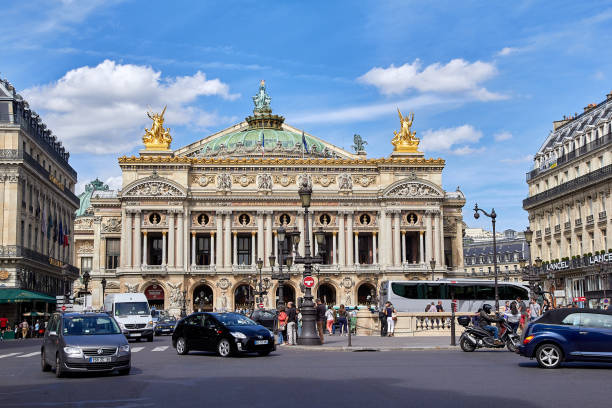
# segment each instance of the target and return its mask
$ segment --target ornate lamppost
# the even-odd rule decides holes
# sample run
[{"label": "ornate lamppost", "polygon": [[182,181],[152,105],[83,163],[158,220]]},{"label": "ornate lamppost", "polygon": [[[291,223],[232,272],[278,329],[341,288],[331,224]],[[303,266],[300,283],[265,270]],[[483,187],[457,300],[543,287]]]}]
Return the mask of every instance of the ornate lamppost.
[{"label": "ornate lamppost", "polygon": [[289,272],[285,273],[283,271],[283,265],[286,263],[288,271],[291,267],[294,259],[290,256],[287,256],[285,246],[286,231],[283,225],[277,230],[277,244],[278,260],[279,260],[277,273],[274,272],[274,269],[276,258],[274,254],[270,255],[269,260],[272,271],[272,280],[278,280],[279,284],[278,290],[279,292],[279,298],[276,305],[277,309],[284,307],[284,282],[290,279],[290,275]]},{"label": "ornate lamppost", "polygon": [[495,308],[498,313],[499,311],[499,302],[498,279],[497,257],[496,238],[496,232],[495,228],[496,218],[496,214],[494,209],[489,213],[479,208],[477,204],[475,204],[474,211],[474,218],[477,219],[480,217],[479,212],[490,218],[492,222],[493,240],[493,253],[494,273],[495,281],[494,285],[495,291]]},{"label": "ornate lamppost", "polygon": [[[304,223],[305,243],[304,256],[299,256],[296,250],[295,264],[304,264],[303,278],[312,276],[313,264],[323,264],[322,251],[319,249],[319,255],[315,256],[311,256],[310,245],[310,237],[309,214],[308,209],[310,205],[312,193],[312,187],[305,176],[299,189],[299,194],[302,206],[304,209]],[[302,334],[297,341],[301,345],[320,345],[321,341],[316,331],[316,312],[312,294],[310,287],[305,287],[304,294],[304,299],[301,306],[302,317]],[[316,240],[319,245],[323,244],[326,236],[318,231],[316,235]],[[294,237],[294,245],[297,244]]]},{"label": "ornate lamppost", "polygon": [[181,314],[181,318],[187,317],[186,316],[186,290],[183,290],[182,293],[182,303]]},{"label": "ornate lamppost", "polygon": [[435,270],[436,262],[434,258],[433,257],[430,261],[430,266],[432,273],[432,281],[436,280],[435,279],[435,275],[434,274]]},{"label": "ornate lamppost", "polygon": [[105,294],[105,291],[107,283],[107,282],[104,276],[100,283],[101,283],[102,291],[102,307],[104,303]]},{"label": "ornate lamppost", "polygon": [[263,285],[262,270],[264,262],[261,258],[259,258],[256,263],[257,267],[259,271],[259,277],[258,290],[256,293],[258,297],[258,303],[264,304],[263,303],[263,296],[268,293],[267,292],[267,291],[263,289]]},{"label": "ornate lamppost", "polygon": [[88,286],[90,279],[90,275],[89,271],[85,271],[83,274],[82,279],[84,285],[85,291],[84,291],[86,296],[88,293]]}]

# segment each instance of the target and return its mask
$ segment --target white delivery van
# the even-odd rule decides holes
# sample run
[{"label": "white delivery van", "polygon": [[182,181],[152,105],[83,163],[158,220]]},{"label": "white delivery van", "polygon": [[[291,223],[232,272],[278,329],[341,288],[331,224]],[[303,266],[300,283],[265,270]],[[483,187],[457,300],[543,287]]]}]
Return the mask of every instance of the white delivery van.
[{"label": "white delivery van", "polygon": [[147,299],[143,293],[122,293],[118,294],[110,294],[105,297],[104,304],[104,310],[115,318],[125,336],[129,339],[134,339],[147,338],[148,342],[153,342],[154,330],[154,325]]}]

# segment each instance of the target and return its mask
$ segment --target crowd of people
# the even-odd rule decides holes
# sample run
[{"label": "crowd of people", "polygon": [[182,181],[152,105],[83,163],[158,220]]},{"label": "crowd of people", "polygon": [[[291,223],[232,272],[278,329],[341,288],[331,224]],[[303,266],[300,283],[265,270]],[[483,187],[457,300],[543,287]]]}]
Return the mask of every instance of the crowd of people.
[{"label": "crowd of people", "polygon": [[46,321],[36,320],[30,323],[25,319],[20,322],[16,322],[12,325],[9,323],[8,319],[3,317],[4,318],[0,318],[0,341],[4,341],[7,333],[12,331],[14,334],[14,339],[38,338],[43,336],[48,322]]}]

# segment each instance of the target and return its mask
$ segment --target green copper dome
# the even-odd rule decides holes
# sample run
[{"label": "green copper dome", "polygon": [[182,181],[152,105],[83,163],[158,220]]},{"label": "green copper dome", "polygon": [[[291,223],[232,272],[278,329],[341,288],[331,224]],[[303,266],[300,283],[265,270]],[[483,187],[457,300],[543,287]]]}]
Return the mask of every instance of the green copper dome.
[{"label": "green copper dome", "polygon": [[[285,130],[281,130],[266,128],[268,129],[249,129],[242,131],[230,133],[219,137],[203,145],[201,149],[202,153],[215,152],[219,150],[223,144],[225,149],[231,151],[237,148],[240,143],[249,151],[256,146],[263,145],[266,151],[277,147],[279,142],[284,149],[293,149],[297,144],[302,150],[302,135]],[[320,153],[325,149],[324,144],[308,135],[304,135],[308,153],[312,150],[312,146],[316,146],[315,150]]]}]

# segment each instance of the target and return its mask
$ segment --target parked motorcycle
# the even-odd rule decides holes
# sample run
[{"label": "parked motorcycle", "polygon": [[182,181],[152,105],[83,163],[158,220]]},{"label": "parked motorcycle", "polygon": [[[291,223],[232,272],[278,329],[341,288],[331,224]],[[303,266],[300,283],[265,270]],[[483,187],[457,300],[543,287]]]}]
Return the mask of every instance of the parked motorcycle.
[{"label": "parked motorcycle", "polygon": [[470,325],[472,319],[468,316],[460,316],[457,320],[459,324],[466,328],[459,340],[460,347],[465,352],[471,352],[478,348],[502,348],[507,347],[510,352],[517,352],[520,342],[520,336],[516,334],[505,320],[500,321],[500,327],[499,337],[500,343],[496,344],[492,333],[478,326]]}]

